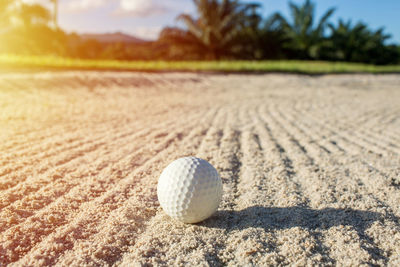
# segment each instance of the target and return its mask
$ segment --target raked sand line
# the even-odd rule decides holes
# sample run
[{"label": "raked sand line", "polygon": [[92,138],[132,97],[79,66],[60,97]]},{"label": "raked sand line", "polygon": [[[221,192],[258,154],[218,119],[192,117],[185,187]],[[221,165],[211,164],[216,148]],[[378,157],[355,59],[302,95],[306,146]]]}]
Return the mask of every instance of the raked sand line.
[{"label": "raked sand line", "polygon": [[[374,196],[380,196],[382,201],[391,203],[391,208],[398,214],[395,216],[399,216],[397,202],[398,204],[399,191],[396,187],[390,186],[390,176],[382,172],[375,168],[371,168],[370,163],[359,159],[359,155],[365,154],[365,147],[358,144],[354,145],[355,143],[351,141],[346,137],[340,137],[344,142],[342,146],[352,157],[345,157],[343,156],[339,158],[339,165],[348,167],[349,164],[354,166],[348,170],[358,170],[354,173],[355,177],[360,177],[372,188],[374,188]],[[326,125],[320,125],[320,131],[332,131],[332,128]],[[317,120],[313,122],[317,125],[320,123]],[[372,181],[371,176],[376,177]],[[370,174],[371,172],[377,175]],[[363,174],[359,172],[362,170]],[[377,194],[375,193],[380,192]]]},{"label": "raked sand line", "polygon": [[[346,202],[346,197],[352,197],[356,196],[356,199],[359,198],[368,203],[375,202],[375,206],[369,206],[370,209],[375,207],[375,210],[379,210],[378,208],[381,204],[377,202],[370,196],[361,195],[357,197],[359,194],[357,191],[351,192],[353,188],[354,189],[361,185],[355,180],[347,180],[345,185],[341,185],[337,179],[334,184],[328,188],[331,190],[337,191],[339,192],[334,192],[334,196],[333,200],[339,198],[344,205]],[[372,261],[373,258],[376,264],[384,264],[386,263],[379,260],[383,258],[383,256],[379,254],[385,253],[380,250],[371,238],[364,238],[363,234],[366,235],[365,231],[360,234],[358,239],[360,243],[359,247],[364,249],[365,251],[364,259],[360,256],[357,261],[353,261],[354,264],[361,264],[362,260],[367,260]],[[314,195],[318,195],[320,194],[325,195],[326,193],[316,186],[319,183],[316,181],[314,186],[310,183],[309,187],[314,189],[314,191],[317,187],[319,192],[311,193]],[[330,174],[325,172],[324,179],[320,183],[329,182],[326,178],[329,177],[334,177],[335,173]],[[321,165],[319,169],[328,170],[331,165],[326,165],[323,160]],[[327,237],[324,233],[325,239],[333,239],[337,238],[334,234],[331,238]],[[286,121],[282,120],[283,125],[291,125],[290,123],[286,123]],[[332,166],[338,166],[339,164],[331,161]],[[336,176],[343,177],[342,175],[337,175],[340,173],[336,171]],[[308,145],[304,144],[308,151],[310,150]],[[323,157],[316,157],[319,162]],[[297,134],[296,136],[300,137],[302,134]],[[354,185],[350,185],[351,181]],[[330,157],[330,154],[325,156]]]}]

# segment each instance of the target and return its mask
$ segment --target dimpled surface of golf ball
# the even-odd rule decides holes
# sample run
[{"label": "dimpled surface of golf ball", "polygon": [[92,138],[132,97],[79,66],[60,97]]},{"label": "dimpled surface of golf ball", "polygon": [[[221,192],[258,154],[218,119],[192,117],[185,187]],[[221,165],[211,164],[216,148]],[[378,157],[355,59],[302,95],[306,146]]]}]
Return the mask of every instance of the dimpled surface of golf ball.
[{"label": "dimpled surface of golf ball", "polygon": [[220,203],[222,196],[222,181],[216,169],[209,163],[205,160],[194,157],[184,157],[176,160],[169,164],[163,171],[158,181],[157,192],[159,202],[164,211],[171,217],[185,223],[194,223],[202,221],[211,216],[217,209]]}]

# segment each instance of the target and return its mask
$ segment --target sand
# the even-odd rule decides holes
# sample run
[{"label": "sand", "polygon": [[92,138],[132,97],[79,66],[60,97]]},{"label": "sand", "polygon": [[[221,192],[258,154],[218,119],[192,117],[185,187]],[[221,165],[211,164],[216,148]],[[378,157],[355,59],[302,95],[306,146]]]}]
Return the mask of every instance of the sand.
[{"label": "sand", "polygon": [[[187,265],[194,266],[337,265],[342,266],[375,265],[400,266],[400,75],[342,75],[310,76],[275,74],[256,75],[242,74],[235,75],[180,73],[155,74],[98,72],[55,72],[50,73],[0,74],[0,265],[30,266],[58,265],[63,266],[88,266]],[[203,222],[189,226],[171,219],[160,208],[156,194],[157,180],[162,170],[173,160],[188,155],[204,158],[215,166],[223,179],[224,195],[217,214]]]}]

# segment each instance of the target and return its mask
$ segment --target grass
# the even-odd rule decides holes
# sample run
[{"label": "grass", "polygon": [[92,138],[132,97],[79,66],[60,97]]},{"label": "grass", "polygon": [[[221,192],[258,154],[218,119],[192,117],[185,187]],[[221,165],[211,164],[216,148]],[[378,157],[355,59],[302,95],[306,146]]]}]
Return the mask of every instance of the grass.
[{"label": "grass", "polygon": [[6,55],[0,55],[0,69],[11,70],[35,70],[39,69],[54,70],[112,70],[119,71],[123,70],[130,71],[201,71],[224,72],[279,72],[292,73],[315,74],[338,73],[400,73],[400,65],[380,66],[362,64],[338,62],[308,61],[295,61],[291,60],[273,61],[175,61],[171,62],[163,61],[129,61],[107,60],[84,60],[45,56],[28,56]]}]

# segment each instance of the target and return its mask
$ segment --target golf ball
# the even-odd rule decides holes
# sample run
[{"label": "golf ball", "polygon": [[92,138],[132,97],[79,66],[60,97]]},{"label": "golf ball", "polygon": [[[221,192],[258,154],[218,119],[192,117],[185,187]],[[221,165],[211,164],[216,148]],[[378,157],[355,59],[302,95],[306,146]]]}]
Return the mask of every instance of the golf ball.
[{"label": "golf ball", "polygon": [[220,203],[222,196],[222,181],[216,169],[209,163],[205,160],[194,157],[184,157],[176,160],[169,164],[163,171],[158,181],[157,192],[159,202],[164,211],[171,217],[185,223],[194,223],[202,221],[211,216],[217,209]]}]

